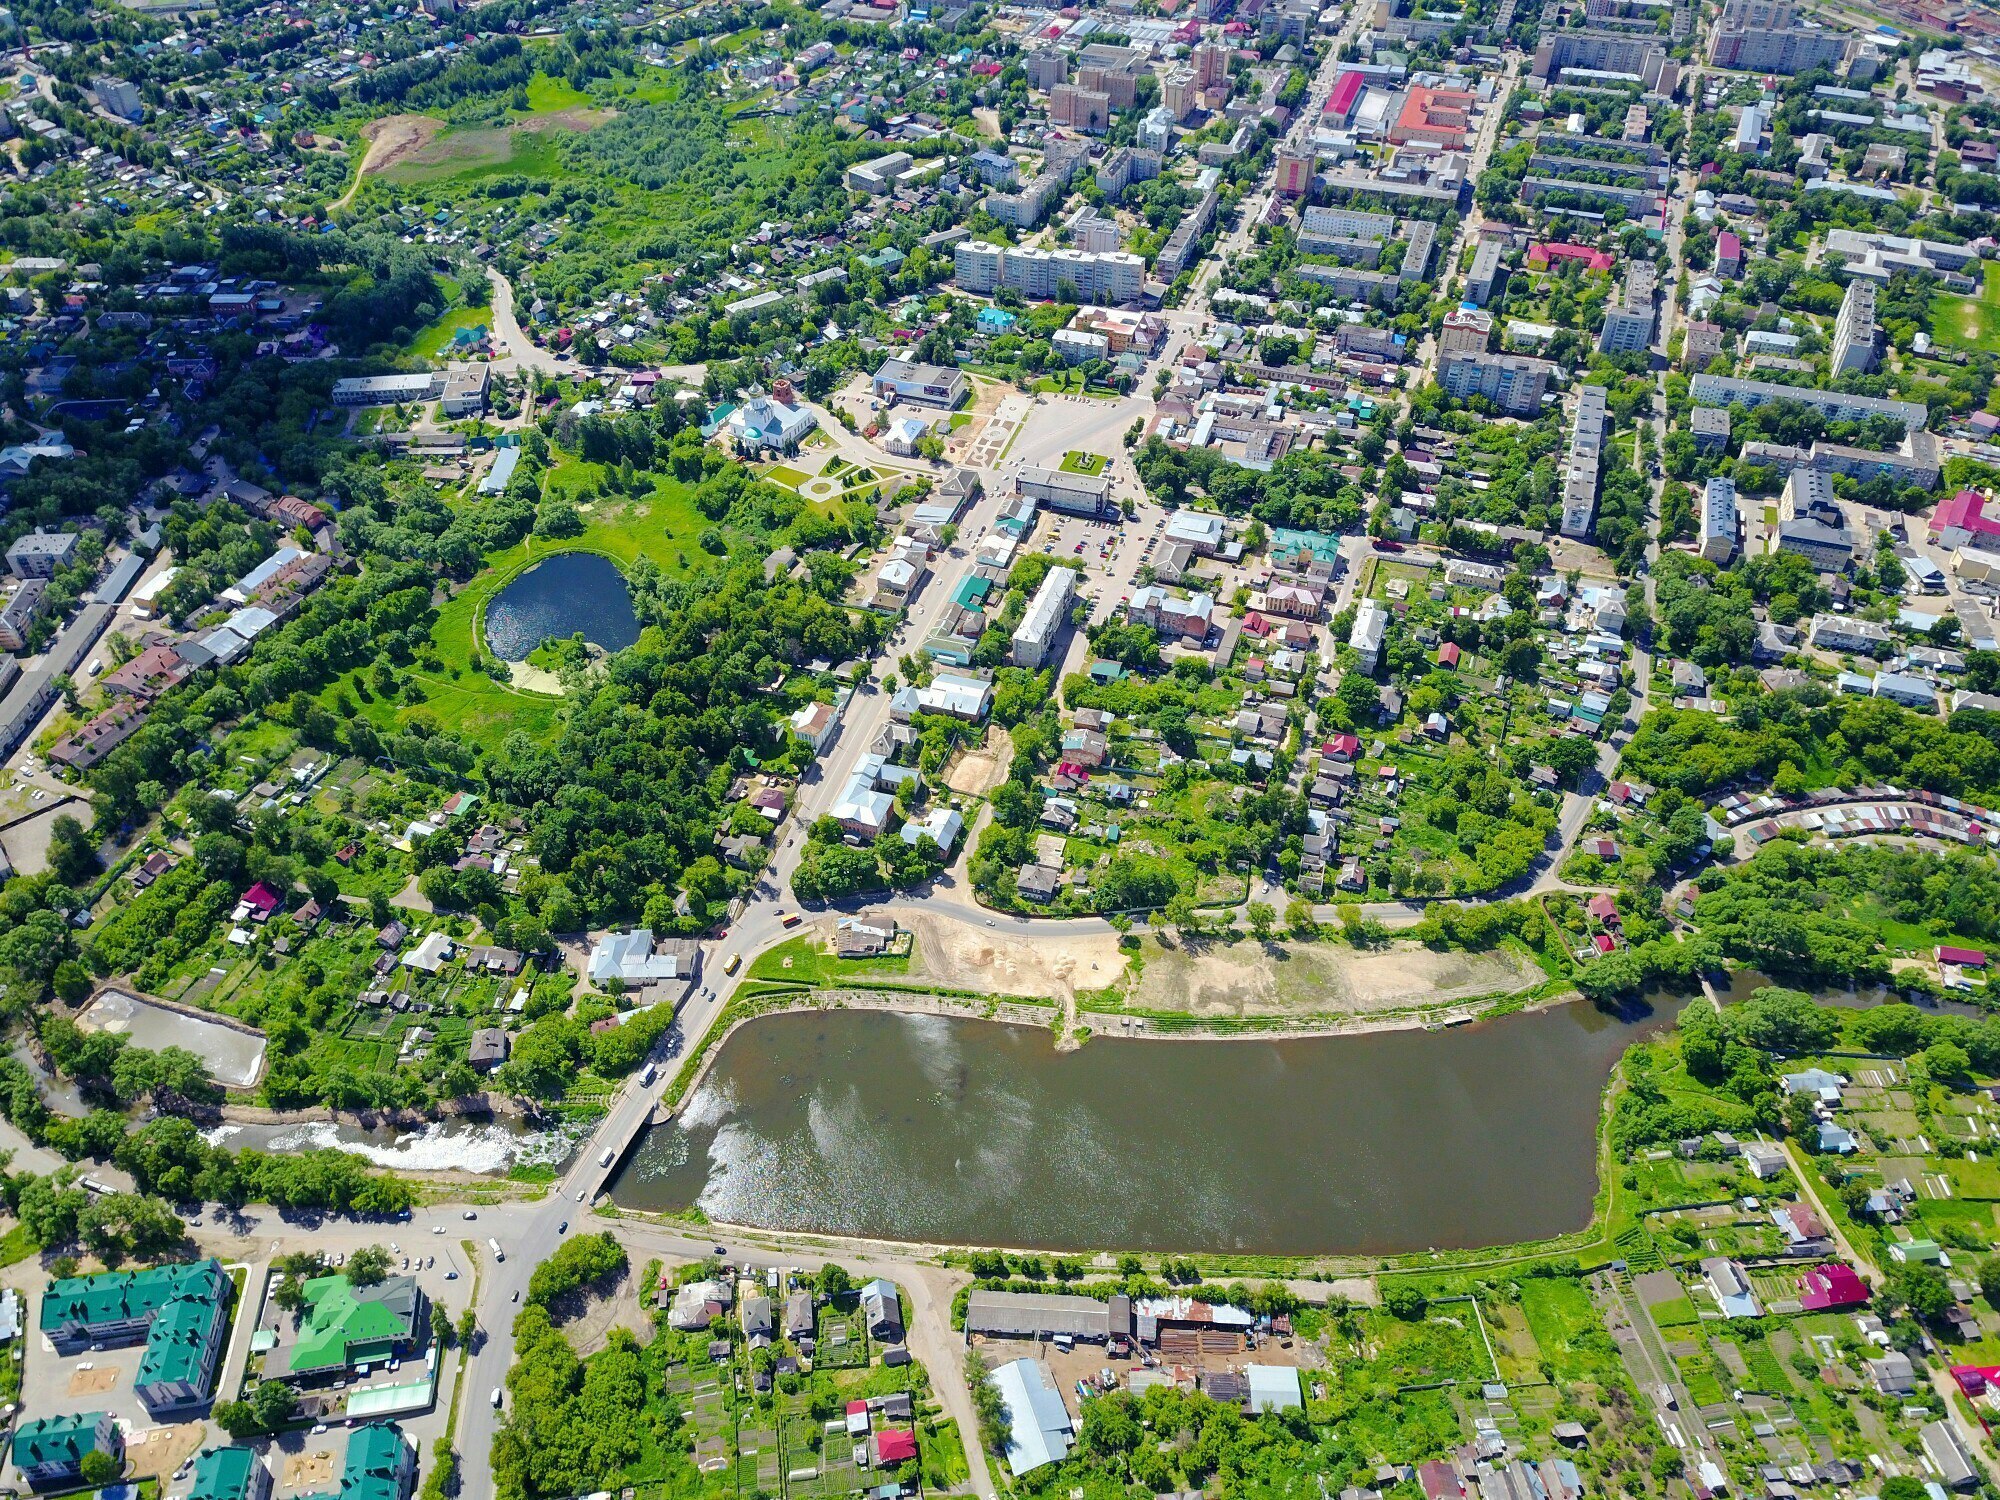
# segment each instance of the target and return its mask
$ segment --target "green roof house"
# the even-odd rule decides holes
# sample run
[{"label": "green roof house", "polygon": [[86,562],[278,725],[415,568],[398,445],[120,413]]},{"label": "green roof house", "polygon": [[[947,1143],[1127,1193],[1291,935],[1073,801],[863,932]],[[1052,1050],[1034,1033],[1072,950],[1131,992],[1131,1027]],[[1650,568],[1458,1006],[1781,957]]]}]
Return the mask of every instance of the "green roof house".
[{"label": "green roof house", "polygon": [[19,1426],[12,1437],[11,1455],[14,1468],[23,1480],[36,1487],[78,1482],[84,1457],[93,1451],[102,1451],[122,1463],[124,1451],[123,1437],[109,1412],[93,1412],[38,1419]]},{"label": "green roof house", "polygon": [[303,1288],[305,1304],[294,1331],[266,1355],[265,1376],[305,1382],[337,1378],[358,1367],[417,1352],[429,1337],[429,1302],[413,1278],[398,1275],[373,1286],[357,1288],[342,1274],[311,1279]]},{"label": "green roof house", "polygon": [[273,1488],[273,1474],[254,1450],[237,1444],[204,1449],[195,1459],[192,1487],[186,1500],[267,1500]]},{"label": "green roof house", "polygon": [[66,1357],[89,1350],[143,1343],[145,1347],[134,1381],[135,1392],[154,1414],[196,1406],[209,1399],[228,1328],[234,1286],[216,1259],[59,1280],[51,1284],[41,1300],[40,1329]]}]

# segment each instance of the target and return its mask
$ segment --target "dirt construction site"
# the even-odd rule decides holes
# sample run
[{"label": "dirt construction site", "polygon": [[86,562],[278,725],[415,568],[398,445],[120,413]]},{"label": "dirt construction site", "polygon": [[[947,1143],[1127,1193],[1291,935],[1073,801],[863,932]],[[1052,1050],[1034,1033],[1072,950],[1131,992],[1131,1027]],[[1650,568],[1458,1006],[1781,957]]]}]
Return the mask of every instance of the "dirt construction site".
[{"label": "dirt construction site", "polygon": [[911,971],[944,987],[1045,1000],[1070,996],[1080,989],[1098,989],[1117,983],[1127,970],[1127,955],[1120,950],[1115,934],[1018,939],[918,912],[900,916],[916,937]]},{"label": "dirt construction site", "polygon": [[1311,1016],[1386,1016],[1416,1008],[1444,1006],[1523,989],[1540,982],[1543,974],[1523,956],[1503,951],[1487,953],[1436,952],[1416,944],[1392,944],[1379,950],[1361,951],[1330,945],[1294,945],[1250,943],[1187,945],[1183,940],[1150,938],[1142,945],[1141,975],[1127,992],[1127,1003],[1135,1009],[1177,1012],[1196,1017]]}]

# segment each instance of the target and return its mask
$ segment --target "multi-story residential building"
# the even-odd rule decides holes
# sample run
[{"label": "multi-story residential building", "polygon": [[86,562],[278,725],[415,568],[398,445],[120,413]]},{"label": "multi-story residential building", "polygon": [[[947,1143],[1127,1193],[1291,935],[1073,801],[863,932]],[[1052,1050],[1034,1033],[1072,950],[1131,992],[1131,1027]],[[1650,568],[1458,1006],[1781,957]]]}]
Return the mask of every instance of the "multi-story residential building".
[{"label": "multi-story residential building", "polygon": [[1635,259],[1628,261],[1621,295],[1617,301],[1607,308],[1598,343],[1600,352],[1614,354],[1642,352],[1651,345],[1654,327],[1654,296],[1658,271],[1652,262]]},{"label": "multi-story residential building", "polygon": [[1850,34],[1802,22],[1792,0],[1728,0],[1710,35],[1708,63],[1715,67],[1763,73],[1794,74],[1825,65],[1837,66],[1848,56],[1854,40]]},{"label": "multi-story residential building", "polygon": [[1476,248],[1464,289],[1464,299],[1484,308],[1492,299],[1498,278],[1503,274],[1504,246],[1499,239],[1483,239]]},{"label": "multi-story residential building", "polygon": [[1445,316],[1438,337],[1439,352],[1484,352],[1489,344],[1494,321],[1492,313],[1478,308],[1461,307],[1450,310]]},{"label": "multi-story residential building", "polygon": [[70,532],[44,532],[38,530],[18,538],[5,552],[9,572],[18,579],[51,579],[59,569],[68,567],[75,560],[79,543],[77,534]]},{"label": "multi-story residential building", "polygon": [[1069,613],[1079,575],[1075,569],[1059,565],[1050,568],[1032,599],[1012,637],[1011,656],[1014,665],[1036,670],[1047,663],[1055,639]]},{"label": "multi-story residential building", "polygon": [[1927,424],[1928,410],[1923,404],[1770,382],[1731,378],[1704,372],[1695,374],[1689,384],[1690,395],[1695,405],[1726,406],[1741,404],[1751,409],[1773,400],[1790,400],[1813,406],[1832,420],[1856,422],[1873,417],[1888,417],[1901,422],[1911,433],[1921,429]]},{"label": "multi-story residential building", "polygon": [[1565,455],[1560,529],[1563,535],[1578,539],[1588,537],[1594,516],[1602,454],[1610,426],[1605,387],[1593,385],[1579,386],[1568,451]]},{"label": "multi-story residential building", "polygon": [[101,75],[93,80],[92,88],[99,102],[107,112],[127,121],[136,122],[143,118],[144,110],[142,98],[137,87],[125,80]]},{"label": "multi-story residential building", "polygon": [[1439,379],[1447,393],[1459,400],[1481,397],[1509,415],[1531,415],[1539,411],[1557,369],[1548,361],[1515,355],[1465,352],[1441,355],[1439,362]]},{"label": "multi-story residential building", "polygon": [[1708,479],[1703,492],[1700,516],[1699,551],[1701,556],[1719,564],[1726,563],[1736,550],[1739,521],[1739,509],[1734,482],[1726,477],[1719,476]]},{"label": "multi-story residential building", "polygon": [[1646,89],[1671,94],[1679,72],[1658,37],[1587,28],[1556,30],[1539,42],[1532,68],[1534,78],[1554,83],[1569,73],[1606,80],[1638,80]]},{"label": "multi-story residential building", "polygon": [[1779,523],[1771,535],[1770,551],[1803,555],[1818,571],[1837,572],[1845,569],[1852,560],[1857,540],[1846,525],[1844,515],[1836,499],[1830,476],[1809,467],[1795,468],[1788,477],[1781,502]]},{"label": "multi-story residential building", "polygon": [[25,578],[0,603],[0,649],[17,652],[25,648],[27,634],[43,610],[49,586],[48,581],[40,578]]},{"label": "multi-story residential building", "polygon": [[1720,326],[1712,322],[1701,320],[1690,320],[1684,326],[1684,340],[1682,358],[1683,369],[1693,372],[1705,371],[1712,360],[1722,354],[1726,346],[1726,334]]},{"label": "multi-story residential building", "polygon": [[1004,286],[1032,299],[1052,299],[1070,289],[1077,300],[1115,304],[1137,301],[1144,295],[1145,264],[1142,258],[1123,250],[1092,253],[1071,248],[1049,249],[1005,247],[983,241],[962,241],[954,247],[955,279],[962,290],[989,294]]},{"label": "multi-story residential building", "polygon": [[22,1480],[38,1489],[73,1486],[81,1480],[83,1459],[93,1452],[102,1452],[122,1466],[124,1443],[122,1430],[110,1412],[97,1411],[70,1415],[49,1416],[22,1423],[14,1429],[10,1453],[13,1467]]},{"label": "multi-story residential building", "polygon": [[1857,617],[1822,613],[1813,616],[1808,627],[1807,637],[1809,644],[1818,649],[1855,654],[1880,655],[1888,650],[1893,639],[1890,631],[1883,625]]},{"label": "multi-story residential building", "polygon": [[145,1345],[133,1383],[138,1398],[155,1414],[184,1409],[207,1401],[212,1395],[234,1295],[233,1284],[216,1259],[61,1280],[52,1283],[41,1300],[40,1331],[60,1353],[76,1354],[94,1347]]},{"label": "multi-story residential building", "polygon": [[1835,323],[1830,355],[1829,373],[1836,376],[1848,373],[1866,373],[1874,368],[1876,361],[1876,288],[1873,282],[1858,277],[1849,281]]},{"label": "multi-story residential building", "polygon": [[1059,85],[1049,93],[1048,111],[1051,124],[1092,134],[1099,133],[1108,128],[1112,113],[1112,103],[1109,93],[1089,88],[1080,82]]}]

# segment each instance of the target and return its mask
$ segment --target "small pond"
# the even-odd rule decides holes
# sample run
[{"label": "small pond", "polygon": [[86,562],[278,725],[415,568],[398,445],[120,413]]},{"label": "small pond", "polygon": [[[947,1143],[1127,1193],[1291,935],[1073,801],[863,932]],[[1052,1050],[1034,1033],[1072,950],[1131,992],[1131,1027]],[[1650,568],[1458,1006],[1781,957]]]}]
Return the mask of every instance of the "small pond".
[{"label": "small pond", "polygon": [[546,637],[565,639],[580,632],[587,641],[612,653],[635,644],[640,628],[626,581],[616,565],[598,554],[580,551],[557,554],[511,580],[488,605],[485,624],[487,646],[494,655],[509,662],[523,661]]}]

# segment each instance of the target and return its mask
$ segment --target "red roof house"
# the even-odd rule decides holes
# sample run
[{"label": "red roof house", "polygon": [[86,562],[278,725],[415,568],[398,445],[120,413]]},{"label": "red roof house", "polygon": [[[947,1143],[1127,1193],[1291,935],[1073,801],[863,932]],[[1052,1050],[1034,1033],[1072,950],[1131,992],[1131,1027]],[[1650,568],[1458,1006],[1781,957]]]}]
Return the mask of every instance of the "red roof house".
[{"label": "red roof house", "polygon": [[267,917],[283,907],[283,898],[260,880],[246,890],[240,898],[241,903],[261,916]]},{"label": "red roof house", "polygon": [[1868,1287],[1850,1266],[1835,1262],[1809,1268],[1801,1278],[1801,1308],[1808,1311],[1842,1310],[1868,1304],[1871,1295]]},{"label": "red roof house", "polygon": [[1590,898],[1586,905],[1586,909],[1589,915],[1600,922],[1614,923],[1619,920],[1615,899],[1608,894],[1600,893]]},{"label": "red roof house", "polygon": [[1936,961],[1941,964],[1972,968],[1984,968],[1987,963],[1987,956],[1984,951],[1950,946],[1941,946],[1936,949]]},{"label": "red roof house", "polygon": [[878,1432],[875,1439],[877,1467],[907,1462],[916,1459],[918,1455],[917,1441],[913,1430],[891,1429]]},{"label": "red roof house", "polygon": [[1447,642],[1440,646],[1437,655],[1438,665],[1456,668],[1459,664],[1461,653],[1459,646],[1455,643]]},{"label": "red roof house", "polygon": [[1617,945],[1616,940],[1611,934],[1601,933],[1594,936],[1592,940],[1593,944],[1600,953],[1609,953],[1615,951]]}]

